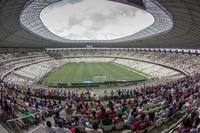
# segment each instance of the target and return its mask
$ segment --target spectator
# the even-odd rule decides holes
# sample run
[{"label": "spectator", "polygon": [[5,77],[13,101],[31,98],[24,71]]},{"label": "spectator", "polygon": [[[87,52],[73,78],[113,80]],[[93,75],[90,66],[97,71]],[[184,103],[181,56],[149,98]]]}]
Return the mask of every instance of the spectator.
[{"label": "spectator", "polygon": [[99,124],[95,122],[94,124],[93,122],[92,129],[88,128],[85,129],[86,133],[103,133],[103,130],[99,128]]},{"label": "spectator", "polygon": [[118,115],[117,114],[114,108],[115,107],[112,107],[110,113],[109,112],[109,117],[113,119],[114,118]]},{"label": "spectator", "polygon": [[55,124],[59,125],[60,124],[61,126],[61,122],[63,124],[65,124],[65,122],[64,118],[60,117],[60,116],[59,112],[56,112],[55,115],[54,120]]},{"label": "spectator", "polygon": [[122,114],[120,113],[117,118],[114,122],[116,124],[120,123],[124,123],[124,119],[122,118]]},{"label": "spectator", "polygon": [[197,130],[199,123],[200,125],[200,118],[196,118],[193,125],[192,126],[191,131],[190,129],[190,133],[198,133],[198,128]]},{"label": "spectator", "polygon": [[46,124],[47,128],[46,126],[46,132],[49,133],[56,133],[55,128],[52,127],[52,123],[49,121],[47,121]]},{"label": "spectator", "polygon": [[113,123],[113,121],[110,117],[109,119],[109,114],[107,113],[106,112],[105,117],[101,122],[101,124],[106,126],[114,124]]},{"label": "spectator", "polygon": [[98,116],[98,119],[101,120],[105,118],[105,108],[103,107],[101,107],[101,111]]},{"label": "spectator", "polygon": [[183,119],[182,123],[182,127],[180,128],[178,133],[190,133],[190,127],[189,129],[190,121],[188,118],[184,118],[186,119]]},{"label": "spectator", "polygon": [[70,133],[72,132],[68,129],[63,127],[63,123],[61,122],[59,122],[58,125],[59,126],[56,130],[56,133]]},{"label": "spectator", "polygon": [[145,120],[146,115],[143,113],[140,115],[140,121],[137,122],[133,124],[133,128],[135,131],[140,130],[142,130],[148,127],[148,123],[147,120]]}]

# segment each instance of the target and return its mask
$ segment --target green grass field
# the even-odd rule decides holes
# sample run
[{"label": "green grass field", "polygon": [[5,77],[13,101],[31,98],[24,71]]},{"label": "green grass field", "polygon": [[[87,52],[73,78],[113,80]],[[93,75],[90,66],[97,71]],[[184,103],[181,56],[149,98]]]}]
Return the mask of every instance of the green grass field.
[{"label": "green grass field", "polygon": [[123,80],[132,81],[148,79],[146,77],[139,74],[129,69],[123,67],[119,65],[112,63],[68,63],[65,65],[60,69],[50,73],[43,78],[42,83],[44,85],[52,84],[53,83],[54,85],[58,83],[81,83],[84,81],[93,81],[93,77],[96,75],[102,75],[106,76],[108,82],[109,81]]}]

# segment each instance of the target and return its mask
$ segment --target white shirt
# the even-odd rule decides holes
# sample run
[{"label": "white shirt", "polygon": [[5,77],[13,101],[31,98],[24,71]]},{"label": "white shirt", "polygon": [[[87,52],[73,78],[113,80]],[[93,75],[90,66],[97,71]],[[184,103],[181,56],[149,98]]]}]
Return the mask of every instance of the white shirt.
[{"label": "white shirt", "polygon": [[95,129],[85,128],[86,133],[103,133],[103,130],[101,129],[93,130]]},{"label": "white shirt", "polygon": [[99,96],[97,95],[93,97],[95,98],[94,99],[97,101],[99,100]]}]

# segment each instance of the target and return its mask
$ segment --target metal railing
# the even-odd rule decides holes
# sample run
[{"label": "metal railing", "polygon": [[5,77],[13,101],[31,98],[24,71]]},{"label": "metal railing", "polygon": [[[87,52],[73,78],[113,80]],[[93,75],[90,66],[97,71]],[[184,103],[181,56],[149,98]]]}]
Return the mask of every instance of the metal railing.
[{"label": "metal railing", "polygon": [[36,117],[41,115],[41,112],[36,112],[36,113],[25,115],[17,118],[11,119],[10,118],[6,113],[3,113],[1,116],[1,121],[0,121],[5,128],[6,128],[8,132],[13,133],[23,133],[25,129],[26,130],[27,130],[34,125],[38,124],[39,122],[43,121],[43,118],[45,121],[46,117],[45,116],[41,117]]}]

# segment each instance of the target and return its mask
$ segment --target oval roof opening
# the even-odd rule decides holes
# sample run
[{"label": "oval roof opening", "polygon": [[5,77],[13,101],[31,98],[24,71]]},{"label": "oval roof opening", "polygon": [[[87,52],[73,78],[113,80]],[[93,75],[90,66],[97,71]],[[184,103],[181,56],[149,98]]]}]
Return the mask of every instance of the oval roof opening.
[{"label": "oval roof opening", "polygon": [[106,0],[64,0],[57,2],[48,6],[41,11],[40,16],[42,23],[46,26],[48,30],[57,35],[63,38],[71,40],[113,40],[118,39],[132,35],[146,28],[154,23],[154,18],[151,14],[146,11],[139,8],[119,3]]}]

